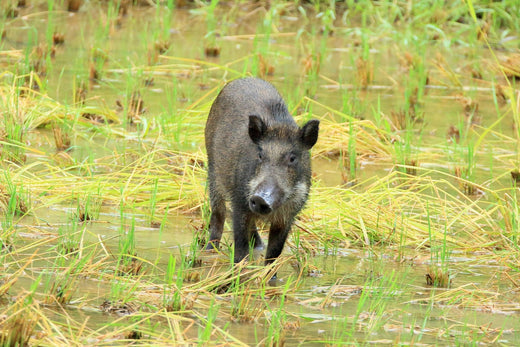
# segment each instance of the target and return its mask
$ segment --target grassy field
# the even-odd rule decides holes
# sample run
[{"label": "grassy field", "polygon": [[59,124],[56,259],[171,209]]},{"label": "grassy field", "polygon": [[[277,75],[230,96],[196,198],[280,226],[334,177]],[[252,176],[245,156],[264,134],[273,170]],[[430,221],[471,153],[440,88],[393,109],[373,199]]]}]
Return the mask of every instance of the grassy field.
[{"label": "grassy field", "polygon": [[[223,1],[10,0],[0,4],[0,205],[2,269],[0,273],[0,339],[3,345],[269,345],[414,344],[463,345],[520,343],[520,252],[520,210],[517,184],[520,179],[520,35],[520,5],[515,1],[257,1]],[[232,266],[231,225],[227,225],[221,254],[208,254],[200,250],[206,241],[209,216],[203,131],[210,105],[226,81],[245,76],[257,76],[271,81],[279,90],[299,124],[313,117],[321,120],[319,140],[312,152],[314,173],[310,199],[293,228],[283,255],[272,266],[264,267],[261,253],[248,263]],[[267,281],[277,271],[281,280]]]}]

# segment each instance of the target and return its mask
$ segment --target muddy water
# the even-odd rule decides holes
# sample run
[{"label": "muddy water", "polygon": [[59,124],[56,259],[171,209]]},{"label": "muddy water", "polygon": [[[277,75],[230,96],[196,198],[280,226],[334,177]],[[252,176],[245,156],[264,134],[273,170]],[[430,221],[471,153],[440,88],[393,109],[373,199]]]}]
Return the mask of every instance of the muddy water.
[{"label": "muddy water", "polygon": [[[287,295],[284,311],[291,321],[300,323],[297,329],[287,329],[285,337],[287,344],[317,344],[356,340],[361,343],[445,343],[456,344],[479,340],[519,344],[518,308],[514,286],[502,275],[505,269],[491,261],[479,260],[478,254],[455,254],[450,257],[453,283],[467,293],[481,286],[489,286],[489,293],[474,299],[481,304],[471,304],[468,310],[463,302],[435,299],[450,289],[435,289],[424,284],[430,258],[411,249],[404,256],[395,250],[367,252],[338,247],[333,250],[321,251],[310,261],[320,272],[301,280],[298,290]],[[65,34],[66,42],[57,48],[56,56],[48,68],[47,94],[65,103],[72,103],[73,87],[77,81],[88,81],[90,53],[95,48],[109,53],[100,81],[91,85],[86,103],[88,107],[116,108],[116,104],[145,80],[153,80],[153,86],[141,89],[147,112],[142,116],[151,122],[169,116],[169,112],[183,112],[221,82],[251,68],[243,60],[254,51],[258,39],[253,36],[261,26],[264,11],[251,12],[247,17],[224,11],[229,21],[221,25],[219,43],[222,51],[219,58],[205,59],[203,41],[207,28],[204,16],[188,10],[175,10],[168,20],[162,12],[150,7],[131,7],[128,15],[119,22],[106,20],[107,7],[89,1],[79,13],[58,11],[49,16],[44,3],[22,11],[21,17],[8,21],[6,38],[2,42],[2,49],[25,49],[30,42],[42,41],[49,26]],[[402,91],[387,78],[401,79],[398,57],[392,54],[394,47],[381,44],[373,53],[383,67],[376,67],[373,88],[348,94],[354,79],[355,60],[351,56],[360,49],[342,36],[350,29],[344,27],[325,41],[327,49],[320,67],[320,74],[331,79],[319,78],[311,97],[331,109],[342,110],[344,96],[363,105],[356,114],[359,118],[374,119],[375,110],[380,108],[387,113],[403,107]],[[193,238],[192,218],[198,227],[201,223],[199,215],[167,215],[164,230],[151,227],[145,211],[135,209],[122,218],[115,206],[101,206],[97,220],[85,226],[84,243],[95,243],[101,240],[108,249],[117,250],[119,230],[134,225],[138,255],[163,270],[170,255],[186,255]],[[300,36],[301,32],[312,31],[312,23],[287,15],[279,20],[278,27],[283,34],[273,33],[269,41],[270,61],[276,72],[269,79],[279,88],[291,107],[302,113],[309,110],[299,103],[307,89],[301,63],[318,43],[312,35]],[[413,144],[420,151],[443,152],[448,145],[445,139],[447,128],[460,122],[462,109],[451,87],[441,85],[430,89],[422,101],[425,121],[420,141]],[[129,150],[139,153],[139,141],[115,138],[105,139],[102,134],[89,134],[76,140],[72,156],[77,160],[95,160],[114,153]],[[47,234],[57,235],[59,227],[65,228],[76,207],[72,203],[40,207],[35,215],[22,220],[19,226],[39,229],[44,239]],[[86,306],[94,309],[71,310],[71,315],[80,321],[88,318],[92,329],[111,321],[111,316],[96,311],[110,287],[102,281],[84,279],[78,287],[78,296],[90,298]],[[268,322],[263,314],[256,323],[237,323],[221,317],[214,323],[245,343],[254,345],[267,336]],[[314,163],[316,178],[331,186],[343,184],[341,165],[334,159],[317,158]],[[496,109],[487,89],[486,93],[472,92],[472,97],[478,98],[483,127],[496,121]],[[392,159],[364,163],[358,173],[359,180],[376,175],[385,176],[394,164]],[[52,133],[44,128],[30,132],[30,142],[45,152],[53,152]],[[153,70],[147,68],[154,44],[160,36],[170,42],[170,47]],[[165,144],[169,149],[198,151],[201,147],[201,138],[182,138]],[[447,172],[449,164],[444,155],[425,158],[421,165]],[[286,264],[279,272],[280,281],[275,285],[282,286],[296,276],[293,268]],[[505,118],[496,130],[508,136],[513,134],[512,120]],[[477,182],[490,178],[490,165],[477,166]],[[445,56],[448,62],[455,61],[465,48],[458,47]],[[275,314],[280,303],[279,299],[273,299],[266,315]],[[34,262],[34,274],[45,271],[45,263]],[[512,143],[504,142],[499,149],[506,152],[515,150]],[[314,106],[311,111],[317,115],[327,114],[326,108]],[[33,281],[28,278],[17,283],[18,288],[28,287]],[[488,163],[492,154],[483,154],[478,163]],[[223,299],[217,303],[227,312],[229,302]],[[493,183],[508,187],[509,177]],[[496,303],[514,303],[505,311]],[[214,66],[229,64],[229,73]],[[494,161],[494,170],[500,169],[502,162]],[[29,162],[39,159],[36,154],[29,156]],[[54,247],[52,240],[43,247]],[[188,335],[196,336],[196,331],[189,331]],[[488,56],[483,48],[481,56]],[[289,246],[285,253],[292,254]]]}]

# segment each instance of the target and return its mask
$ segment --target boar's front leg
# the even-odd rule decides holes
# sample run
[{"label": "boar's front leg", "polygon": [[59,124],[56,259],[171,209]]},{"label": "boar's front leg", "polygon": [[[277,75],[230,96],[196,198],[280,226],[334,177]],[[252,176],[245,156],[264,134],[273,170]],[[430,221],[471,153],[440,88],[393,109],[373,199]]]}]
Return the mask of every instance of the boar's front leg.
[{"label": "boar's front leg", "polygon": [[268,242],[265,259],[265,264],[267,265],[273,263],[276,259],[283,251],[284,245],[292,225],[292,220],[281,222],[273,222],[270,228]]},{"label": "boar's front leg", "polygon": [[[234,262],[237,263],[249,255],[249,247],[252,237],[258,237],[258,240],[261,241],[256,230],[254,215],[246,208],[233,204],[232,208],[233,214],[233,218],[234,250]],[[259,241],[255,240],[255,245]]]},{"label": "boar's front leg", "polygon": [[259,234],[255,223],[253,222],[250,231],[251,238],[251,242],[253,243],[255,249],[261,249],[264,247],[263,243]]}]

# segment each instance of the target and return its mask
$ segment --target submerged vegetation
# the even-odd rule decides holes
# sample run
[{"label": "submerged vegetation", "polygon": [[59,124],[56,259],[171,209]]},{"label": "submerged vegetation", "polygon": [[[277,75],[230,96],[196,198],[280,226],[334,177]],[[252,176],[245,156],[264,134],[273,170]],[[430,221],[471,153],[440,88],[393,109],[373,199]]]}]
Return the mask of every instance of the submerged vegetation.
[{"label": "submerged vegetation", "polygon": [[[0,243],[0,340],[2,345],[225,344],[233,345],[321,343],[332,344],[441,344],[520,343],[520,213],[518,184],[520,175],[520,4],[516,1],[275,1],[89,0],[10,0],[0,3]],[[218,255],[202,252],[209,218],[203,132],[210,105],[226,81],[249,75],[264,77],[277,87],[300,124],[311,118],[321,119],[320,138],[312,151],[314,174],[310,200],[294,226],[284,253],[273,265],[265,267],[259,253],[251,261],[233,266],[231,234],[226,232]],[[268,281],[276,272],[281,281]]]}]

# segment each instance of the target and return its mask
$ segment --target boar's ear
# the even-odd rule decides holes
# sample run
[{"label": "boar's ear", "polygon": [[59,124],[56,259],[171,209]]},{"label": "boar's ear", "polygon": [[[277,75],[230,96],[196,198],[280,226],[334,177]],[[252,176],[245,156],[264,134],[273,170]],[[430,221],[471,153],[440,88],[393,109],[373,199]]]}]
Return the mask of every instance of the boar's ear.
[{"label": "boar's ear", "polygon": [[301,132],[301,139],[302,143],[306,149],[308,149],[312,148],[317,141],[318,137],[319,127],[319,120],[317,120],[313,119],[313,120],[308,121],[303,127],[300,132]]},{"label": "boar's ear", "polygon": [[249,135],[252,141],[256,144],[261,140],[264,135],[266,131],[266,126],[262,119],[259,116],[255,115],[250,115],[249,118],[249,125],[248,127]]}]

